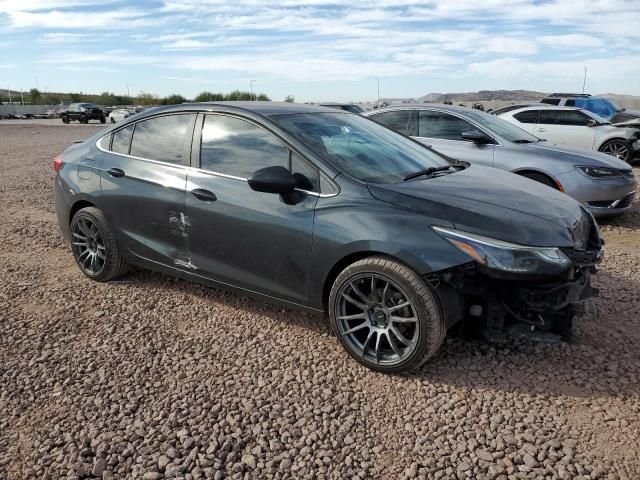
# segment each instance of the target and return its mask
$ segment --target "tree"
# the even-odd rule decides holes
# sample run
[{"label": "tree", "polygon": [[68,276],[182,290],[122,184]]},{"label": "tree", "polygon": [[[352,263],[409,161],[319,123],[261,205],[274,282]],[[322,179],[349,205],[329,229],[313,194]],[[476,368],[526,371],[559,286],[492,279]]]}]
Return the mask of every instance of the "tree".
[{"label": "tree", "polygon": [[197,102],[223,101],[225,98],[224,94],[220,93],[213,93],[208,91],[204,91],[199,94],[199,95],[195,97],[194,101]]},{"label": "tree", "polygon": [[292,103],[296,102],[295,101],[295,99],[293,95],[287,95],[285,99],[285,102]]},{"label": "tree", "polygon": [[160,101],[157,96],[147,93],[140,93],[138,97],[135,99],[135,103],[136,103],[140,105],[155,105],[160,103]]},{"label": "tree", "polygon": [[33,104],[37,104],[40,102],[41,98],[41,92],[36,88],[32,88],[30,91],[30,95],[31,103]]},{"label": "tree", "polygon": [[75,103],[81,102],[82,98],[82,94],[80,93],[70,93],[71,101]]},{"label": "tree", "polygon": [[161,102],[162,105],[170,105],[179,104],[187,102],[186,98],[178,94],[172,94],[162,99]]}]

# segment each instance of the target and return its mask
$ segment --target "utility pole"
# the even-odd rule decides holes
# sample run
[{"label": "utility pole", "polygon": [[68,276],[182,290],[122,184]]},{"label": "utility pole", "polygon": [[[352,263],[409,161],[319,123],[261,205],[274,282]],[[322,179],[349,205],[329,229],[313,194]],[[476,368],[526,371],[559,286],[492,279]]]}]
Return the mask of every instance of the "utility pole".
[{"label": "utility pole", "polygon": [[584,66],[584,76],[583,81],[582,92],[584,95],[586,82],[587,72],[587,68],[588,67]]},{"label": "utility pole", "polygon": [[253,100],[253,85],[256,80],[255,79],[250,81],[250,99]]}]

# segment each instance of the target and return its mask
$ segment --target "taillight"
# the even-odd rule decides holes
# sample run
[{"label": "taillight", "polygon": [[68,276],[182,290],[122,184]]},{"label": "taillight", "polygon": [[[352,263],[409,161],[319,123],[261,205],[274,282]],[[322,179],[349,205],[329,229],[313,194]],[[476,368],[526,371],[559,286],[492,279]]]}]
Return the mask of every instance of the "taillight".
[{"label": "taillight", "polygon": [[54,170],[56,173],[59,172],[62,166],[62,154],[57,156],[56,156],[54,160],[53,165]]}]

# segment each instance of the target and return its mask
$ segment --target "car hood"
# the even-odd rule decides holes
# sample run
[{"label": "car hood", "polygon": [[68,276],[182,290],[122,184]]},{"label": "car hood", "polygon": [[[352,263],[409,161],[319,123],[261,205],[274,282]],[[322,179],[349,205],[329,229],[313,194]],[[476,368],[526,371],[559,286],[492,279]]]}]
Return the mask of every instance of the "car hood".
[{"label": "car hood", "polygon": [[523,245],[563,247],[574,245],[573,231],[586,214],[580,204],[570,197],[545,185],[505,171],[488,167],[472,166],[462,171],[437,177],[420,179],[387,185],[369,184],[371,195],[380,200],[407,208],[453,223],[457,229]]},{"label": "car hood", "polygon": [[570,147],[565,145],[555,144],[548,141],[540,142],[522,145],[528,153],[548,158],[552,156],[554,160],[565,162],[569,168],[567,171],[573,168],[574,165],[584,165],[615,168],[628,170],[630,165],[614,156],[595,151]]},{"label": "car hood", "polygon": [[640,120],[640,111],[636,110],[625,109],[618,112],[609,120],[613,123],[624,123],[622,122],[638,123]]}]

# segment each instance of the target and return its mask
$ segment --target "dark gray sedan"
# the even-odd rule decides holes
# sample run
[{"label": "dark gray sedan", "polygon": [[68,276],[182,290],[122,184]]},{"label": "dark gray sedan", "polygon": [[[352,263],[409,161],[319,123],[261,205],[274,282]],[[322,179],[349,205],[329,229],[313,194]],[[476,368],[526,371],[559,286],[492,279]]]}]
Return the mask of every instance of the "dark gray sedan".
[{"label": "dark gray sedan", "polygon": [[494,167],[519,174],[566,193],[580,202],[597,217],[618,215],[630,208],[636,189],[636,183],[632,169],[626,162],[603,153],[568,147],[547,142],[500,118],[480,111],[456,106],[419,104],[394,106],[364,114],[375,121],[433,147],[437,151],[453,158],[480,165]]},{"label": "dark gray sedan", "polygon": [[449,327],[466,320],[495,336],[514,333],[554,339],[571,332],[572,321],[580,311],[578,303],[594,294],[589,279],[601,257],[601,240],[593,217],[569,196],[510,173],[448,160],[424,146],[358,115],[321,107],[265,102],[184,104],[145,111],[70,147],[54,161],[56,210],[60,226],[81,271],[95,281],[108,281],[123,275],[131,264],[192,280],[228,288],[313,312],[328,312],[333,329],[348,353],[371,369],[394,373],[417,367],[437,352]]}]

